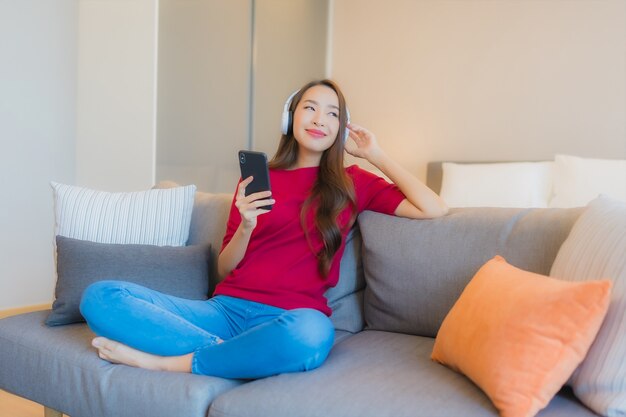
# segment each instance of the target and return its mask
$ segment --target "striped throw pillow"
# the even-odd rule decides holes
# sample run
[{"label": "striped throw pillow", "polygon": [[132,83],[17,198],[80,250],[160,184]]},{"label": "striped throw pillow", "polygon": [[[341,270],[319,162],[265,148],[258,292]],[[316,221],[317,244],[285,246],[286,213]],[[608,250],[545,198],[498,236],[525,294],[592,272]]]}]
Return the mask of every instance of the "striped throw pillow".
[{"label": "striped throw pillow", "polygon": [[54,191],[55,201],[56,235],[77,239],[101,243],[134,244],[141,244],[163,246],[184,246],[188,238],[196,186],[192,185],[166,189],[155,189],[137,192],[115,193],[94,190],[86,188],[52,182],[51,185]]},{"label": "striped throw pillow", "polygon": [[570,383],[577,397],[590,408],[604,416],[626,416],[626,203],[607,197],[599,197],[591,202],[573,226],[570,234],[561,247],[553,264],[550,275],[565,280],[582,281],[604,278],[613,280],[613,287],[609,309],[604,321],[586,357],[570,379]]}]

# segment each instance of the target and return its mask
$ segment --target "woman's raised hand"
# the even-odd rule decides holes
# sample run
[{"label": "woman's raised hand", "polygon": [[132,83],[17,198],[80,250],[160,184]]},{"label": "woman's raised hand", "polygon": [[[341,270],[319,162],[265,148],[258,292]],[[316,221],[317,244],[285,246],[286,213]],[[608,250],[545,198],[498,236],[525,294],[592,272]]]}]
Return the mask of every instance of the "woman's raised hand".
[{"label": "woman's raised hand", "polygon": [[270,211],[270,210],[258,208],[265,206],[274,204],[275,200],[270,198],[271,196],[271,191],[264,191],[251,194],[247,196],[245,194],[246,187],[252,182],[253,177],[251,176],[240,182],[238,187],[235,201],[235,205],[238,209],[241,216],[243,228],[249,231],[253,230],[257,224],[257,217]]},{"label": "woman's raised hand", "polygon": [[374,134],[368,130],[356,124],[350,123],[348,126],[349,132],[349,136],[357,146],[346,146],[345,149],[350,155],[368,160],[370,162],[375,164],[377,158],[381,157],[383,153],[382,149],[380,147]]}]

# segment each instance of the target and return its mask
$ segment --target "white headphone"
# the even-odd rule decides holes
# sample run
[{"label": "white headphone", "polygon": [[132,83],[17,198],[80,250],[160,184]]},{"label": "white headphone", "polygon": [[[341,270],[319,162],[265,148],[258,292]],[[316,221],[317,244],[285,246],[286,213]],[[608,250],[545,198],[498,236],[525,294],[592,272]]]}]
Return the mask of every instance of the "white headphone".
[{"label": "white headphone", "polygon": [[[293,120],[293,113],[289,110],[292,101],[295,96],[300,90],[300,88],[291,94],[286,101],[284,107],[282,115],[281,126],[281,130],[282,134],[287,135],[291,129]],[[344,144],[349,136],[349,130],[347,126],[350,122],[350,113],[346,105],[346,126],[344,136]]]}]

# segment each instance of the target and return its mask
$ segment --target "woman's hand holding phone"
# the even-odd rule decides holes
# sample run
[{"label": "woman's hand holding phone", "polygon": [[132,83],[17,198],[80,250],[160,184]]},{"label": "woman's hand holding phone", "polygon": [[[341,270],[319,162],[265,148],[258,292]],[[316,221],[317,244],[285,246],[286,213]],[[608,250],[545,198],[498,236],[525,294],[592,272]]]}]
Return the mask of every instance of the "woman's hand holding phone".
[{"label": "woman's hand holding phone", "polygon": [[275,203],[275,200],[270,198],[271,196],[271,191],[264,191],[253,193],[247,196],[245,194],[246,187],[252,182],[253,178],[251,175],[239,183],[235,201],[235,205],[238,209],[240,213],[242,221],[241,226],[248,232],[252,231],[257,226],[257,217],[270,211],[266,209],[261,209],[260,207],[271,205]]},{"label": "woman's hand holding phone", "polygon": [[261,191],[250,194],[246,196],[246,189],[253,181],[253,176],[249,176],[239,183],[235,196],[235,205],[239,212],[241,217],[241,222],[237,230],[230,241],[221,252],[218,258],[218,273],[219,277],[224,277],[230,273],[241,261],[245,255],[252,232],[257,224],[257,217],[270,211],[261,207],[273,204],[274,200],[270,198],[272,191]]}]

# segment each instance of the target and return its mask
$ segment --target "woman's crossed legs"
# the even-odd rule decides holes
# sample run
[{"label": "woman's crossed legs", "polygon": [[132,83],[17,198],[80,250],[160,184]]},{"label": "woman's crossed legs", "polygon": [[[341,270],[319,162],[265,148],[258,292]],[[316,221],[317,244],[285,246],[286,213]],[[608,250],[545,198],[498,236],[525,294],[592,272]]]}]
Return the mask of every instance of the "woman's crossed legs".
[{"label": "woman's crossed legs", "polygon": [[85,289],[81,303],[81,312],[94,332],[99,336],[93,342],[101,357],[112,362],[150,369],[186,372],[230,378],[254,379],[286,372],[304,371],[316,368],[325,360],[333,344],[334,330],[329,318],[319,311],[311,309],[288,310],[227,296],[218,296],[208,300],[188,300],[163,294],[135,284],[121,281],[99,281]]}]

